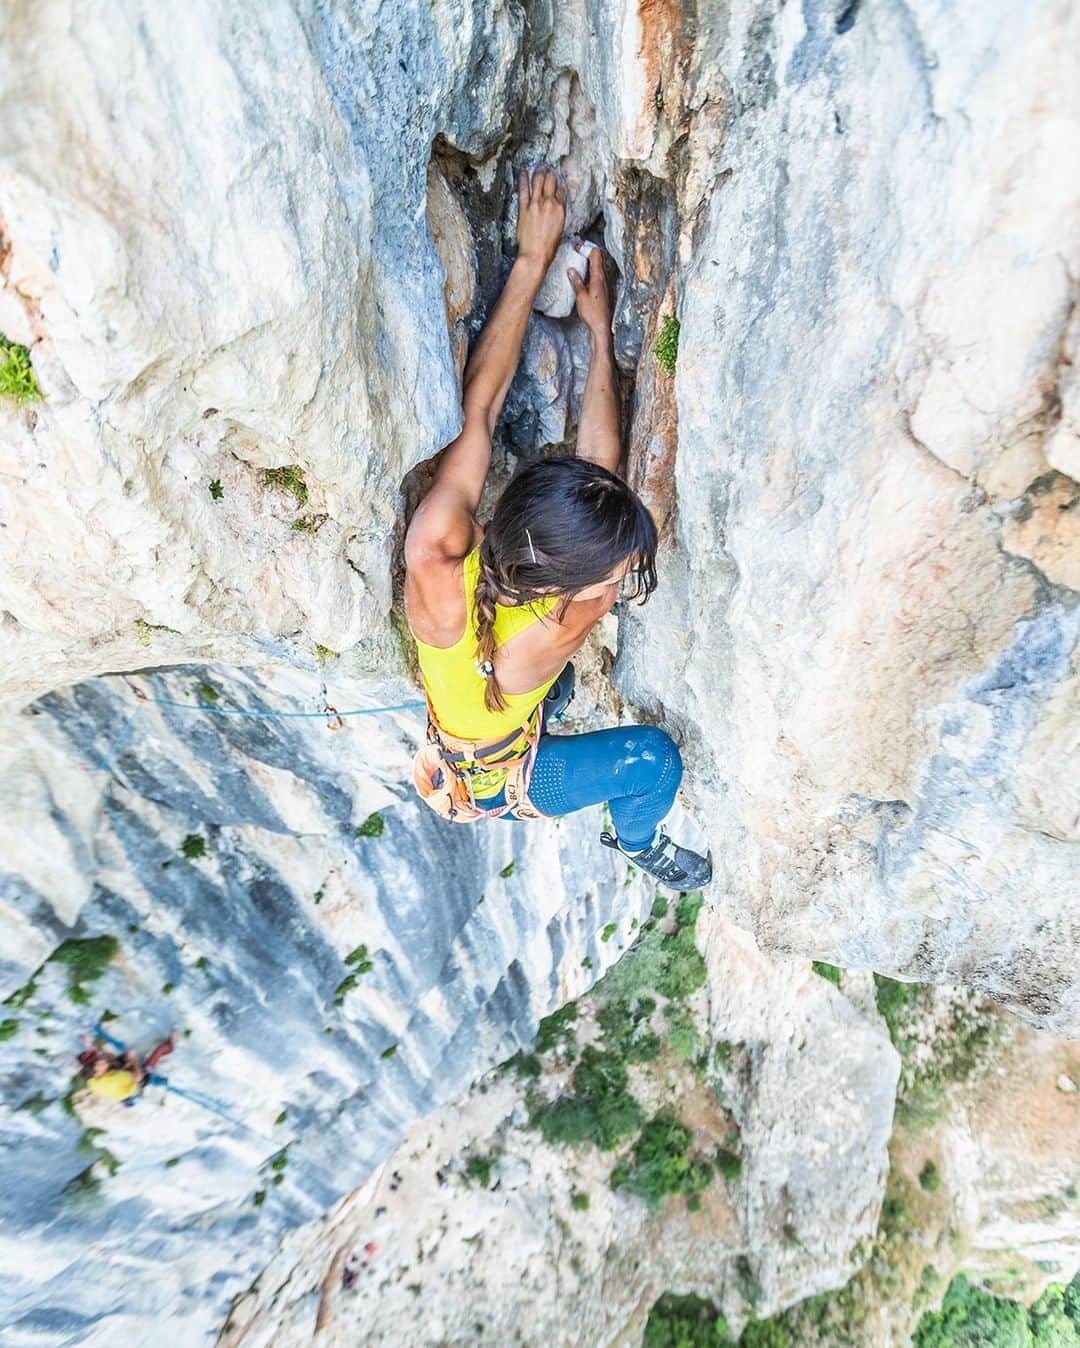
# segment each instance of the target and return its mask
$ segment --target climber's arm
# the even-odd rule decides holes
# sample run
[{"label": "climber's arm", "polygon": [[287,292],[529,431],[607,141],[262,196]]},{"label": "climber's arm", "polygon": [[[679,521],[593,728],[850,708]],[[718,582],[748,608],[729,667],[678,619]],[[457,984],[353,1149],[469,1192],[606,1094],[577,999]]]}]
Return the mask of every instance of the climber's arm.
[{"label": "climber's arm", "polygon": [[568,273],[575,292],[579,314],[590,330],[591,352],[589,371],[579,416],[577,444],[577,455],[597,463],[613,472],[618,472],[622,451],[620,436],[616,370],[613,350],[609,299],[602,250],[594,248],[589,251],[587,282],[571,269]]},{"label": "climber's arm", "polygon": [[610,329],[602,332],[594,331],[592,335],[590,365],[579,417],[577,452],[579,456],[597,463],[616,474],[623,454],[619,431],[619,413],[616,387],[616,373]]},{"label": "climber's arm", "polygon": [[565,214],[565,194],[552,170],[538,169],[530,186],[528,171],[522,169],[519,178],[518,255],[505,286],[469,357],[463,380],[464,429],[441,455],[431,488],[413,516],[406,547],[415,554],[436,552],[448,558],[465,556],[473,544],[476,512],[490,465],[491,438],[519,359],[525,331],[534,300],[560,240]]}]

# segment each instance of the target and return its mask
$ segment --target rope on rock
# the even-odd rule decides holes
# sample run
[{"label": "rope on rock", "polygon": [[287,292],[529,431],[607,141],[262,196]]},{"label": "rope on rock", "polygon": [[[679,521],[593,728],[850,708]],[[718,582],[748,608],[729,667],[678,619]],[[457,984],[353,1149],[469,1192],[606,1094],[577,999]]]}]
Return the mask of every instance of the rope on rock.
[{"label": "rope on rock", "polygon": [[135,688],[135,693],[141,702],[170,707],[192,712],[263,719],[312,719],[339,718],[404,711],[425,708],[426,702],[417,701],[371,708],[353,709],[341,711],[329,706],[322,712],[269,712],[230,708],[222,708],[205,704],[193,705],[169,699],[151,698]]},{"label": "rope on rock", "polygon": [[[168,1092],[184,1097],[208,1111],[216,1114],[235,1126],[242,1128],[265,1141],[273,1142],[273,1140],[231,1114],[226,1108],[223,1102],[201,1091],[182,1088],[171,1083],[168,1078],[158,1073],[151,1072],[146,1078],[147,1084],[162,1087]],[[126,1053],[126,1045],[106,1030],[99,1021],[94,1026],[94,1034],[106,1042],[119,1053]]]}]

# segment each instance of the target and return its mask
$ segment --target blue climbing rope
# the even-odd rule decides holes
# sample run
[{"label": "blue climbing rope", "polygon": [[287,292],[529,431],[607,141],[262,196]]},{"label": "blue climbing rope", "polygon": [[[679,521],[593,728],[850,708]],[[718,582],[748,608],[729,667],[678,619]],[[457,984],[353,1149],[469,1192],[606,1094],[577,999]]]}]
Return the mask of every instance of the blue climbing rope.
[{"label": "blue climbing rope", "polygon": [[107,1032],[103,1027],[99,1021],[94,1027],[94,1032],[96,1036],[105,1040],[108,1044],[119,1052],[126,1052],[126,1045]]},{"label": "blue climbing rope", "polygon": [[378,714],[418,709],[426,707],[426,702],[417,701],[379,707],[338,711],[332,708],[319,712],[265,712],[231,708],[221,708],[204,704],[193,705],[169,699],[151,698],[138,694],[140,701],[192,712],[262,719],[329,719]]},{"label": "blue climbing rope", "polygon": [[239,1127],[266,1141],[273,1141],[227,1111],[221,1101],[200,1091],[181,1088],[175,1085],[166,1078],[157,1074],[151,1074],[148,1078],[148,1084],[164,1087],[167,1092],[186,1098],[200,1107],[224,1119],[234,1126]]}]

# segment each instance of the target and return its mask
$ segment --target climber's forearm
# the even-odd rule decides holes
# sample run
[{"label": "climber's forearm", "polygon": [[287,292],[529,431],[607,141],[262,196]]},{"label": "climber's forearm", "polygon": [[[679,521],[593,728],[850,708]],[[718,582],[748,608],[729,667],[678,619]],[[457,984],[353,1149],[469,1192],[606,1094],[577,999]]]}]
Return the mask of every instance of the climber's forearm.
[{"label": "climber's forearm", "polygon": [[579,417],[577,448],[578,456],[597,463],[613,472],[618,472],[622,451],[619,430],[619,412],[615,364],[610,330],[606,329],[592,331],[592,348],[590,365]]},{"label": "climber's forearm", "polygon": [[463,403],[467,423],[474,418],[484,417],[489,435],[493,432],[518,363],[527,322],[544,276],[544,266],[534,258],[518,256],[500,297],[482,330],[466,366],[463,382]]}]

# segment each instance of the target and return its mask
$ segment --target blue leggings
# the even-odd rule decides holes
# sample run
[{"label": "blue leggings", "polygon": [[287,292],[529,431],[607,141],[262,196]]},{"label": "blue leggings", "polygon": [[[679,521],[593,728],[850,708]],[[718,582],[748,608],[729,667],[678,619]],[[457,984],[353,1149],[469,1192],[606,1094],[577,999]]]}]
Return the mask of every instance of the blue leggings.
[{"label": "blue leggings", "polygon": [[[656,826],[670,810],[682,775],[682,762],[677,746],[665,731],[649,725],[633,725],[575,735],[543,734],[539,742],[529,796],[539,811],[549,815],[560,815],[608,801],[613,825],[620,842],[628,850],[639,850],[651,845]],[[502,791],[495,797],[478,803],[490,809],[506,801]],[[509,813],[500,817],[517,823]]]}]

